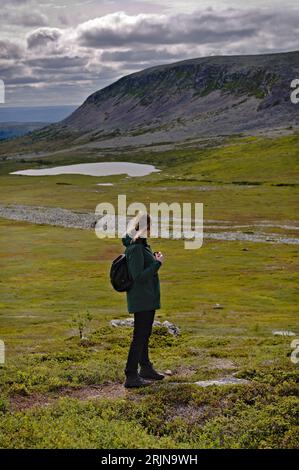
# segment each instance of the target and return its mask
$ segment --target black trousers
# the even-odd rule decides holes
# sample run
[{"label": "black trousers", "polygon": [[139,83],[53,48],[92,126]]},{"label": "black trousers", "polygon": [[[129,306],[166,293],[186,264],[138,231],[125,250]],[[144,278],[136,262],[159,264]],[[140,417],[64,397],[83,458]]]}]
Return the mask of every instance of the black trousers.
[{"label": "black trousers", "polygon": [[155,314],[155,310],[148,311],[142,311],[134,313],[134,327],[132,340],[129,351],[125,371],[125,375],[135,375],[138,370],[138,365],[147,365],[151,362],[149,360],[148,349],[148,345],[150,336],[152,331],[152,327],[154,319]]}]

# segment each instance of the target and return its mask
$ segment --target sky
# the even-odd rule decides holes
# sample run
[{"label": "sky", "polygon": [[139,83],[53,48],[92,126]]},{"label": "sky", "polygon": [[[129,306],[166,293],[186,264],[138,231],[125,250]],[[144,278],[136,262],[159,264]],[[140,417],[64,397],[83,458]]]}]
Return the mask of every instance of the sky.
[{"label": "sky", "polygon": [[299,0],[258,0],[239,1],[235,0],[68,0],[1,0],[0,13],[0,77],[5,83],[5,106],[38,106],[80,104],[92,93],[108,85],[123,76],[151,66],[191,58],[215,55],[256,54],[299,50]]}]

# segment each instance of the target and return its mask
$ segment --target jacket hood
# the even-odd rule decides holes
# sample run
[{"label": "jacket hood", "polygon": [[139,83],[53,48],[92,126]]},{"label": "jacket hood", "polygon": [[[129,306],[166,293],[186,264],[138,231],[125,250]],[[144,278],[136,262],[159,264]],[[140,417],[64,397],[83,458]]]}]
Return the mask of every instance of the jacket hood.
[{"label": "jacket hood", "polygon": [[131,238],[127,233],[122,239],[122,244],[127,247],[128,246],[129,246],[132,240],[132,236]]},{"label": "jacket hood", "polygon": [[[130,235],[126,234],[125,237],[122,238],[122,244],[126,247],[130,245],[132,240],[132,237]],[[147,239],[145,238],[141,238],[142,243],[145,245],[147,245]],[[137,243],[135,242],[134,242],[132,243]]]}]

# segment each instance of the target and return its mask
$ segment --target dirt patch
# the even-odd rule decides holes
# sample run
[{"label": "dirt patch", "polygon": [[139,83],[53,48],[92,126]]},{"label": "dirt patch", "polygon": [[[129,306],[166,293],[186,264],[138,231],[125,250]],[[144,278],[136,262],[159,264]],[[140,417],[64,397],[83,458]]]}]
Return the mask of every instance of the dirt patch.
[{"label": "dirt patch", "polygon": [[206,420],[208,412],[210,412],[209,406],[201,406],[195,407],[197,406],[187,405],[182,405],[174,407],[167,418],[167,421],[170,422],[174,419],[178,418],[182,418],[183,420],[188,421],[188,424],[198,424],[203,422]]},{"label": "dirt patch", "polygon": [[228,370],[232,370],[236,369],[236,365],[231,361],[227,359],[217,358],[212,358],[209,363],[209,368],[213,369]]},{"label": "dirt patch", "polygon": [[120,398],[127,398],[131,399],[134,398],[138,399],[138,396],[133,391],[125,389],[123,385],[118,383],[109,383],[97,386],[88,386],[80,388],[63,388],[55,392],[44,394],[38,393],[34,393],[28,396],[14,395],[10,397],[10,407],[12,411],[21,411],[37,407],[45,407],[50,405],[57,401],[60,398],[75,398],[83,401],[92,399],[103,398],[115,399]]},{"label": "dirt patch", "polygon": [[182,365],[180,366],[179,366],[175,369],[174,374],[179,376],[182,377],[189,377],[196,373],[196,369],[191,367],[190,367]]}]

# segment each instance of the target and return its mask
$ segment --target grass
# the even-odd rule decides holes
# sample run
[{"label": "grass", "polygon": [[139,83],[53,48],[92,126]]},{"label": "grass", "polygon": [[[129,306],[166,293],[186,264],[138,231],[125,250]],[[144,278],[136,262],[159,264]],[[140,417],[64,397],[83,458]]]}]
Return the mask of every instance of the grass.
[{"label": "grass", "polygon": [[[151,240],[152,248],[164,251],[166,262],[161,271],[162,309],[157,312],[158,321],[170,320],[181,328],[181,335],[172,338],[165,329],[154,328],[150,344],[152,361],[162,370],[170,369],[173,373],[165,382],[121,397],[85,399],[63,397],[63,390],[77,390],[110,383],[121,384],[124,378],[124,366],[132,332],[129,328],[114,328],[108,323],[112,318],[127,318],[125,296],[115,293],[109,284],[108,273],[111,261],[122,249],[119,240],[99,240],[93,232],[0,219],[0,336],[6,343],[6,363],[0,370],[0,448],[72,447],[81,448],[296,448],[299,443],[297,366],[290,361],[291,338],[273,336],[272,329],[283,329],[298,332],[298,251],[296,246],[247,242],[205,241],[200,251],[184,250],[182,240]],[[155,163],[162,171],[146,177],[136,186],[137,179],[120,176],[97,178],[73,175],[28,178],[6,174],[22,167],[32,167],[33,163],[3,162],[1,169],[1,203],[56,206],[93,211],[98,201],[116,202],[117,194],[127,194],[128,201],[165,201],[204,202],[206,219],[229,220],[235,223],[267,219],[271,222],[296,220],[298,179],[295,172],[299,138],[295,135],[273,141],[253,138],[231,141],[219,148],[109,157],[115,159]],[[195,381],[232,375],[249,380],[247,385],[197,388]],[[34,401],[37,396],[60,397],[46,407],[37,404],[31,409],[15,410],[14,405],[20,398]],[[88,339],[82,342],[72,320],[77,314],[91,313],[92,319],[85,333]],[[98,187],[94,184],[101,181],[115,182],[114,187]],[[66,163],[67,156],[59,155],[53,164]],[[210,185],[214,190],[204,191],[197,188]],[[72,155],[71,164],[83,157]],[[216,303],[222,304],[223,309],[214,309]],[[89,154],[90,161],[100,158]]]},{"label": "grass", "polygon": [[[295,135],[273,139],[247,138],[230,140],[221,147],[211,148],[167,151],[162,153],[149,151],[137,153],[110,154],[99,156],[99,152],[93,150],[85,153],[63,153],[43,158],[33,158],[29,161],[17,162],[12,160],[3,162],[0,168],[0,191],[1,203],[10,204],[34,204],[63,207],[72,209],[93,211],[99,202],[108,201],[117,204],[117,194],[127,194],[128,204],[135,201],[153,202],[160,201],[170,202],[179,200],[204,203],[206,219],[212,219],[246,221],[262,219],[279,220],[296,219],[298,190],[298,163],[299,135]],[[52,166],[85,161],[93,162],[106,160],[139,162],[155,164],[162,171],[143,178],[143,185],[135,184],[139,179],[119,175],[108,177],[94,177],[78,175],[65,175],[45,177],[25,177],[18,175],[8,175],[8,173],[22,169],[44,166]],[[96,182],[113,182],[115,187],[99,187]],[[200,190],[204,186],[209,186],[208,191]]]}]

